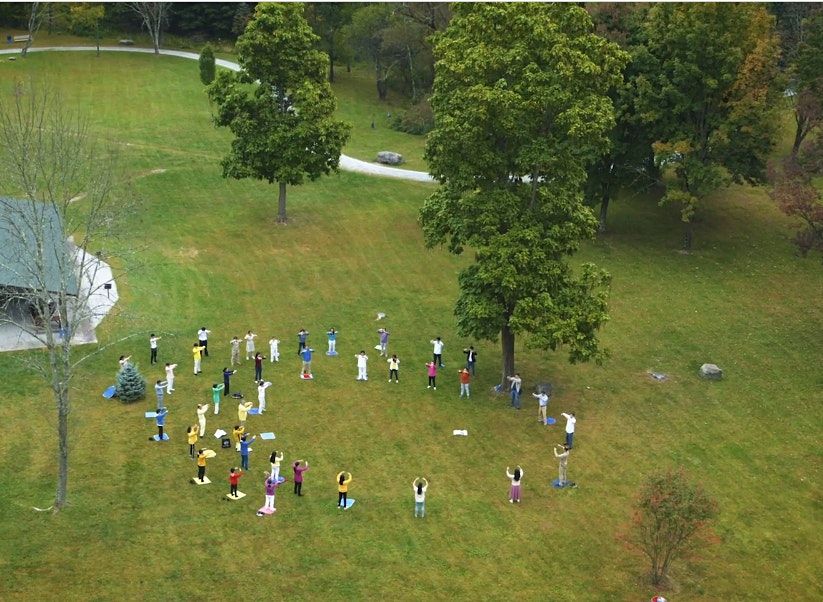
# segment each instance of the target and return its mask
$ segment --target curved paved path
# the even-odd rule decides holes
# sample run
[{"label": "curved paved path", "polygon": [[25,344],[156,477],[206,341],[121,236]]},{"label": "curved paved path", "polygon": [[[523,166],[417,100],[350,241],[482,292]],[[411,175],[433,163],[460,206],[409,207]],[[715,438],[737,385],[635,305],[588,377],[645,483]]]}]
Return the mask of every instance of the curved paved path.
[{"label": "curved paved path", "polygon": [[[368,162],[341,154],[338,167],[346,171],[420,182],[435,182],[434,178],[426,172],[394,168]],[[31,47],[28,52],[41,52],[46,51],[65,52],[69,51],[95,52],[98,48],[91,46],[55,46],[51,47]],[[154,50],[150,48],[112,46],[101,46],[99,51],[112,52],[122,52],[154,54]],[[193,60],[199,60],[199,54],[185,51],[160,49],[160,54]],[[234,71],[240,71],[240,67],[237,63],[223,59],[216,59],[216,65]],[[20,48],[0,49],[0,55],[20,54]]]}]

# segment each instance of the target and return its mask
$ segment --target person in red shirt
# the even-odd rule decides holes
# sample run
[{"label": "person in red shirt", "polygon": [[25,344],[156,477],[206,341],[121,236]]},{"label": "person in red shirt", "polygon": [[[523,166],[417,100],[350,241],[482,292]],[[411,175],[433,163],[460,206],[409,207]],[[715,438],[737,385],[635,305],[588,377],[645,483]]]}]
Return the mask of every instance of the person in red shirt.
[{"label": "person in red shirt", "polygon": [[460,397],[464,397],[463,396],[465,392],[466,397],[470,397],[470,391],[469,387],[470,381],[470,375],[469,370],[465,368],[459,371],[460,383]]},{"label": "person in red shirt", "polygon": [[238,484],[239,480],[243,474],[243,470],[234,467],[230,469],[229,481],[230,483],[230,493],[233,497],[237,497],[237,492]]}]

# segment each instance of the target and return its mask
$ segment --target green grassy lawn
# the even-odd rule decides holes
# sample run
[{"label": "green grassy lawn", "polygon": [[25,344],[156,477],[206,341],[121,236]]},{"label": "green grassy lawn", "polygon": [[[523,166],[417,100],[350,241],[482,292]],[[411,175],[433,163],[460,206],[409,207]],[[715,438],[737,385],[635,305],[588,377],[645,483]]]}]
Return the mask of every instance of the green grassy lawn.
[{"label": "green grassy lawn", "polygon": [[[576,411],[579,426],[569,472],[580,488],[557,493],[548,486],[557,469],[550,446],[562,440],[562,427],[541,427],[530,397],[518,413],[489,391],[498,374],[498,346],[474,342],[481,355],[471,401],[458,399],[457,371],[466,341],[456,335],[452,311],[461,259],[423,246],[416,213],[432,186],[342,173],[289,191],[290,225],[275,225],[276,189],[263,183],[221,179],[219,161],[230,138],[209,123],[209,108],[192,61],[146,56],[33,54],[24,61],[0,62],[0,91],[7,96],[17,76],[50,77],[72,103],[83,103],[102,135],[116,143],[139,210],[126,218],[118,238],[100,243],[115,264],[128,269],[119,282],[121,301],[97,332],[102,344],[133,333],[136,337],[86,362],[73,382],[70,506],[57,515],[30,510],[50,505],[55,482],[54,411],[49,391],[25,365],[28,353],[0,354],[0,492],[0,600],[200,599],[233,592],[247,599],[410,599],[435,594],[447,599],[579,600],[644,600],[657,592],[644,581],[645,563],[621,542],[639,484],[650,471],[683,465],[720,503],[714,541],[695,558],[674,566],[670,600],[819,599],[823,558],[820,541],[821,328],[823,283],[819,261],[794,257],[788,222],[759,190],[732,188],[706,206],[691,255],[677,253],[680,231],[676,210],[658,208],[653,198],[618,199],[612,206],[609,234],[586,247],[579,260],[595,260],[613,274],[611,318],[602,335],[614,357],[604,366],[569,366],[563,355],[518,349],[517,365],[527,387],[549,379],[556,387],[549,414]],[[265,364],[264,377],[273,381],[266,415],[248,419],[251,432],[275,431],[275,444],[255,443],[242,501],[225,502],[227,468],[240,463],[233,450],[220,450],[207,469],[213,485],[194,488],[184,433],[229,358],[228,339],[249,329],[282,339],[280,364]],[[154,397],[127,407],[99,396],[113,382],[119,355],[132,353],[149,381],[162,375],[148,364],[148,333],[160,333],[160,361],[179,362],[176,392],[170,397],[166,445],[146,441],[157,429],[142,416]],[[263,502],[263,471],[272,448],[310,461],[302,501],[281,487],[275,517],[257,518],[254,512]],[[401,384],[387,384],[385,364],[373,349],[381,323],[391,330],[390,350],[401,357]],[[303,326],[312,333],[315,381],[299,382],[295,334]],[[424,365],[437,334],[447,342],[438,391],[426,391]],[[203,376],[192,377],[189,350],[201,324],[213,330]],[[336,511],[334,475],[343,468],[355,474],[349,495],[358,502],[350,512]],[[426,520],[413,519],[410,481],[421,474],[430,480]],[[505,468],[520,463],[525,470],[522,505],[508,504]],[[207,431],[231,429],[237,415],[227,402],[218,416],[208,415]],[[702,362],[717,362],[728,375],[722,382],[703,382],[695,375]],[[364,348],[370,355],[369,383],[356,382],[354,354]],[[252,367],[245,361],[231,386],[253,397]],[[324,332],[332,325],[340,331],[337,358],[326,358]],[[340,73],[352,99],[373,94],[370,86]],[[647,378],[649,368],[670,375],[662,384]],[[358,113],[341,100],[341,115],[351,120]],[[470,430],[467,438],[451,436],[456,427]]]}]

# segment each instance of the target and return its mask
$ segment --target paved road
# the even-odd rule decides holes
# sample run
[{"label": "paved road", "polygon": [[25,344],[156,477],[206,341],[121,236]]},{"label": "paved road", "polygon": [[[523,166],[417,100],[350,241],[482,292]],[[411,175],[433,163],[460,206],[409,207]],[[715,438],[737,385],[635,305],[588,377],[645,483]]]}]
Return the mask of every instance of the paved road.
[{"label": "paved road", "polygon": [[[429,174],[425,172],[390,167],[361,160],[341,154],[339,163],[339,167],[346,171],[355,172],[370,175],[422,182],[435,182],[434,178]],[[96,47],[88,46],[74,46],[56,47],[31,47],[28,52],[40,52],[47,51],[64,52],[71,51],[92,52],[96,51]],[[154,49],[123,46],[101,46],[99,50],[107,52],[124,52],[154,54]],[[198,60],[199,55],[192,52],[160,49],[160,54],[193,60]],[[216,59],[216,65],[235,71],[239,71],[240,67],[237,63],[223,59]],[[19,54],[20,48],[12,48],[10,49],[0,49],[0,55]]]}]

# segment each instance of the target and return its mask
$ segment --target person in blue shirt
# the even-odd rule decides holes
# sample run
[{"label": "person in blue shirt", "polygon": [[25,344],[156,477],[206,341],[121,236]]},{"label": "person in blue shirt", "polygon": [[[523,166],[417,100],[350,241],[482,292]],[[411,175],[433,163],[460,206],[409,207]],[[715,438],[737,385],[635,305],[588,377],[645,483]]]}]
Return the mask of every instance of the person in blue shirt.
[{"label": "person in blue shirt", "polygon": [[312,350],[307,347],[303,349],[301,356],[303,360],[302,369],[302,373],[305,378],[311,376],[311,372]]},{"label": "person in blue shirt", "polygon": [[164,395],[167,382],[162,380],[157,380],[155,386],[155,391],[157,399],[157,408],[158,410],[163,407]]},{"label": "person in blue shirt", "polygon": [[256,439],[256,435],[249,440],[246,435],[243,435],[240,442],[241,468],[247,470],[249,469],[249,454],[250,450],[249,447]]},{"label": "person in blue shirt", "polygon": [[307,337],[309,333],[301,328],[298,334],[298,343],[299,345],[297,355],[301,355],[304,348],[306,348],[306,343]]},{"label": "person in blue shirt", "polygon": [[336,337],[337,331],[333,328],[329,328],[331,329],[327,332],[328,342],[328,350],[327,355],[336,355]]},{"label": "person in blue shirt", "polygon": [[158,436],[160,441],[164,441],[164,430],[165,420],[168,410],[166,407],[162,407],[157,410],[155,419],[158,430]]},{"label": "person in blue shirt", "polygon": [[225,366],[223,369],[223,382],[224,380],[223,396],[228,396],[230,392],[230,377],[238,371],[236,370],[227,369]]}]

